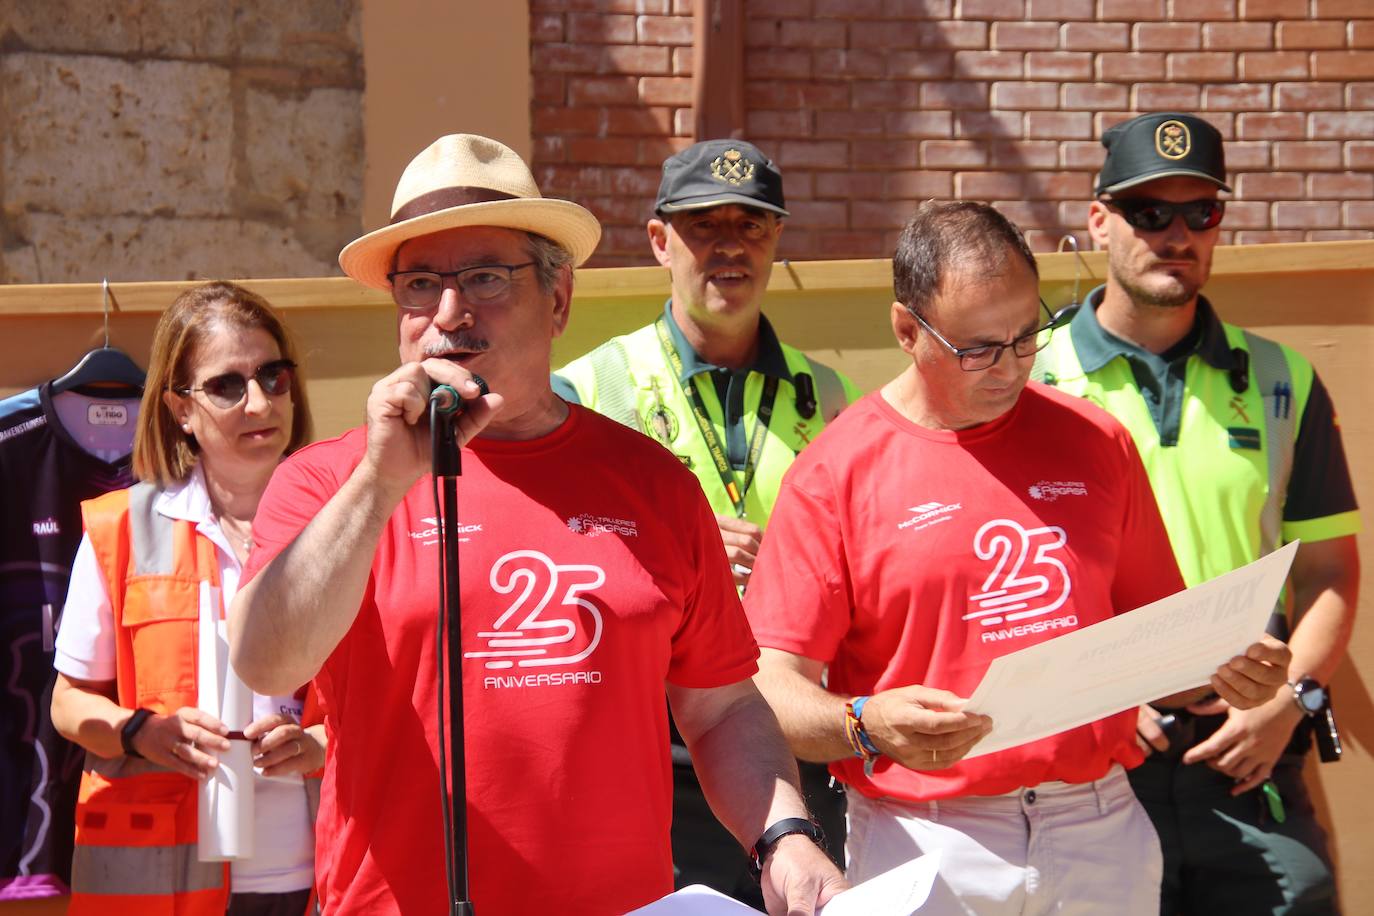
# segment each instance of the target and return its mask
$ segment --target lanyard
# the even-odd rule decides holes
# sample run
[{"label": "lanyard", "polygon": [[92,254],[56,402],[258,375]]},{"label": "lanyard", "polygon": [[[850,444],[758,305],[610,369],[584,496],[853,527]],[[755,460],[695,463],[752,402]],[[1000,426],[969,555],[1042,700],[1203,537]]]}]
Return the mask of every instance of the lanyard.
[{"label": "lanyard", "polygon": [[[738,518],[745,517],[745,497],[752,484],[758,462],[765,444],[778,389],[778,378],[767,375],[757,412],[757,418],[749,444],[742,485],[738,480],[712,423],[699,389],[700,376],[694,376],[687,391],[692,401],[693,412],[698,428]],[[664,317],[660,316],[654,324],[663,353],[677,379],[681,380],[683,372],[682,360],[674,345]]]}]

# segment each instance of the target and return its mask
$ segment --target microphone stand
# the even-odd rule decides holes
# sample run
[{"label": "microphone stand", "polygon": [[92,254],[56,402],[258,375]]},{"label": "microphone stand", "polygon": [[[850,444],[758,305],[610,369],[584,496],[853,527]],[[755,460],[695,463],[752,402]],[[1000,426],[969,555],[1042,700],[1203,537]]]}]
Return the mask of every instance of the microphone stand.
[{"label": "microphone stand", "polygon": [[[475,911],[469,898],[468,851],[461,628],[461,601],[459,577],[458,520],[456,481],[461,474],[461,452],[456,442],[455,423],[463,405],[454,389],[446,385],[435,388],[430,401],[432,464],[438,504],[438,490],[442,488],[442,507],[438,524],[441,553],[441,568],[438,634],[439,695],[439,752],[441,781],[447,777],[452,786],[451,796],[441,788],[446,827],[445,845],[451,916],[473,916]],[[448,744],[449,754],[445,755],[443,679],[447,671]],[[448,767],[442,765],[447,755]]]}]

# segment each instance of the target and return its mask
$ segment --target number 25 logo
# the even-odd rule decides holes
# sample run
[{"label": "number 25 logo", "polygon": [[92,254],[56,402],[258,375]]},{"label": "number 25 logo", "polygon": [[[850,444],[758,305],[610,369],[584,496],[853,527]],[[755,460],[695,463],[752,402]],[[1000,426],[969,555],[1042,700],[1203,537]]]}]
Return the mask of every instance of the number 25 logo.
[{"label": "number 25 logo", "polygon": [[[605,573],[600,567],[589,565],[557,565],[543,552],[519,549],[503,556],[492,566],[489,581],[494,592],[516,596],[490,629],[476,634],[488,648],[484,651],[464,652],[464,658],[484,658],[486,669],[499,669],[569,665],[585,659],[598,645],[602,635],[603,617],[595,604],[580,594],[600,587],[605,581]],[[565,587],[551,610],[550,606],[561,583]]]},{"label": "number 25 logo", "polygon": [[1011,519],[997,519],[984,524],[975,535],[974,552],[980,559],[994,562],[993,570],[983,582],[980,593],[969,596],[976,608],[963,616],[963,620],[978,619],[983,627],[1043,615],[1060,608],[1071,594],[1071,581],[1067,570],[1061,560],[1052,555],[1066,544],[1066,532],[1057,525],[1027,529]]}]

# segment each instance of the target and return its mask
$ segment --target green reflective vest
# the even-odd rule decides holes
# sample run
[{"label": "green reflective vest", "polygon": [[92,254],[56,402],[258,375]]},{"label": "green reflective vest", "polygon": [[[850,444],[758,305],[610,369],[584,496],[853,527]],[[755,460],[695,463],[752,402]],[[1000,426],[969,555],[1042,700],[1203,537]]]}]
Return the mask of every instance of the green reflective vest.
[{"label": "green reflective vest", "polygon": [[[729,515],[737,513],[694,417],[692,399],[667,363],[654,324],[623,336],[614,338],[555,372],[573,387],[581,404],[656,439],[680,458],[697,476],[714,512]],[[781,479],[799,451],[817,436],[826,423],[863,393],[848,379],[790,346],[779,344],[792,379],[779,379],[774,407],[750,485],[744,494],[745,519],[764,527],[777,497]],[[744,396],[744,433],[752,439],[767,376],[752,371],[747,378]],[[696,386],[720,444],[726,441],[724,413],[713,383],[703,378]],[[795,381],[803,374],[810,375],[814,389],[815,412],[807,418],[799,408]]]}]

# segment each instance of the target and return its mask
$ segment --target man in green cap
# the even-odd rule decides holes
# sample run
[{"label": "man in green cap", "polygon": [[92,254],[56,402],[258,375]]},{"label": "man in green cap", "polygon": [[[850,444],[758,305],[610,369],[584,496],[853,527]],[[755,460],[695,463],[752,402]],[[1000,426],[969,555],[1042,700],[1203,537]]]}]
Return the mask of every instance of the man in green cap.
[{"label": "man in green cap", "polygon": [[1150,477],[1180,567],[1189,587],[1233,569],[1294,540],[1302,540],[1291,574],[1292,615],[1277,607],[1269,629],[1291,646],[1290,687],[1260,707],[1242,712],[1217,699],[1182,709],[1141,707],[1138,731],[1147,761],[1131,773],[1132,784],[1158,830],[1165,857],[1161,913],[1331,913],[1337,905],[1328,845],[1304,787],[1301,767],[1315,735],[1324,760],[1339,754],[1326,686],[1344,656],[1356,605],[1360,569],[1355,539],[1360,523],[1333,404],[1309,362],[1289,348],[1223,322],[1200,291],[1207,280],[1225,206],[1217,192],[1228,191],[1222,137],[1212,125],[1190,114],[1154,113],[1117,124],[1102,136],[1107,153],[1087,222],[1092,237],[1108,254],[1108,282],[1094,290],[1036,361],[1035,377],[1104,406],[1130,429]]},{"label": "man in green cap", "polygon": [[[657,439],[697,475],[712,507],[739,589],[746,587],[782,478],[798,452],[862,392],[839,373],[780,341],[760,310],[787,212],[779,168],[755,146],[742,140],[702,141],[667,159],[647,236],[655,259],[670,271],[672,296],[654,323],[608,342],[555,372],[552,388],[566,400],[589,407]],[[674,790],[673,844],[678,886],[701,883],[758,905],[758,891],[743,851],[711,815],[681,741],[674,732]],[[844,840],[843,797],[830,787],[825,767],[802,763],[802,781],[809,805],[827,834],[832,855],[838,856]]]}]

